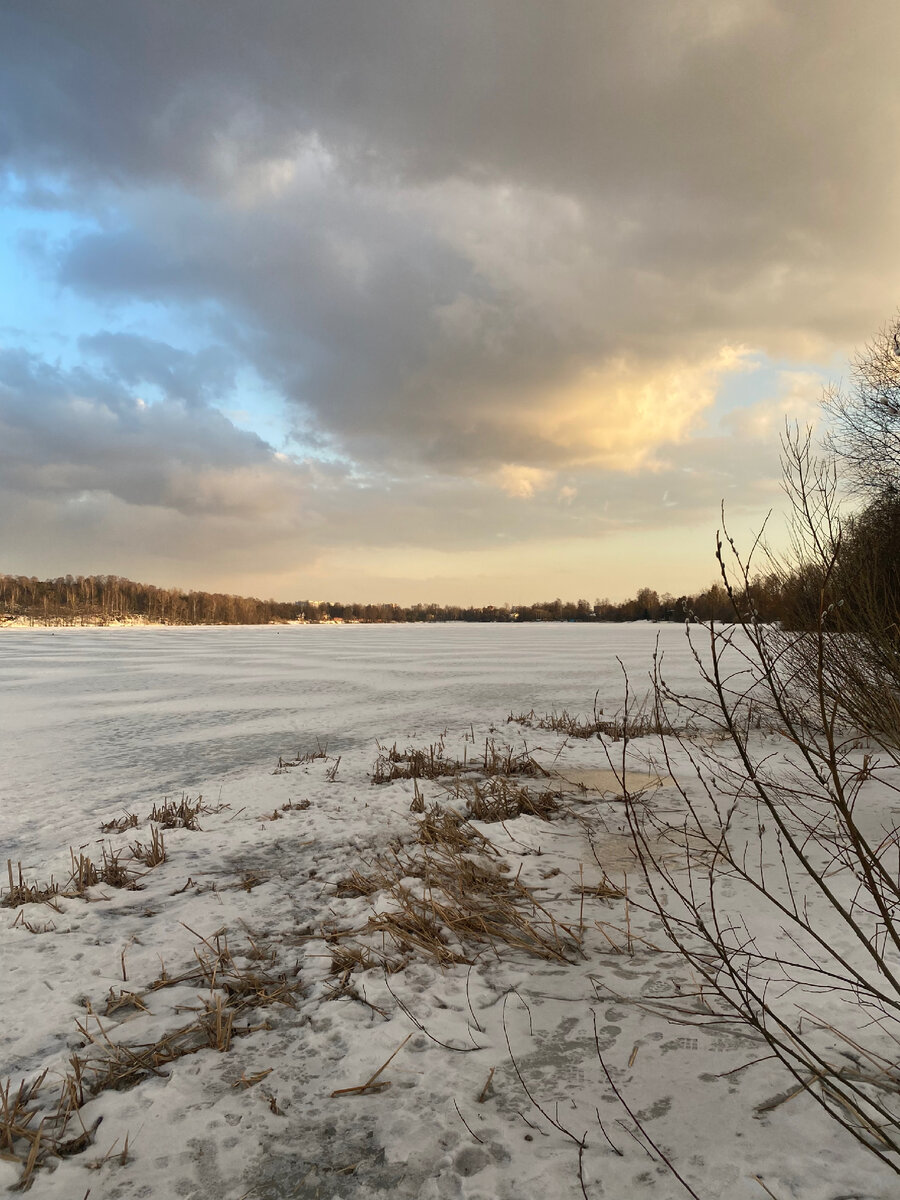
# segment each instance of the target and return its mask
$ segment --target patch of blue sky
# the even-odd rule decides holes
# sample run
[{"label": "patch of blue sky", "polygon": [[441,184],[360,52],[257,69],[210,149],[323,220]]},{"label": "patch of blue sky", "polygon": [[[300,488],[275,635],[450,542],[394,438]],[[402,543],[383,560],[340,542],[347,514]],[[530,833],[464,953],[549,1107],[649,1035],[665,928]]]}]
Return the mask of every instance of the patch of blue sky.
[{"label": "patch of blue sky", "polygon": [[294,438],[292,423],[284,397],[270,387],[252,368],[244,366],[237,373],[233,392],[215,405],[237,428],[257,434],[277,451],[291,455],[303,452],[303,446]]},{"label": "patch of blue sky", "polygon": [[714,403],[705,415],[710,427],[719,424],[723,418],[736,410],[752,408],[756,404],[774,400],[784,393],[786,377],[801,374],[817,379],[819,388],[823,390],[829,383],[839,380],[846,372],[847,363],[843,357],[837,357],[824,364],[820,362],[772,358],[761,351],[746,357],[742,369],[724,374],[720,381]]},{"label": "patch of blue sky", "polygon": [[[59,284],[52,274],[52,255],[40,252],[100,228],[100,221],[74,208],[66,208],[64,194],[52,189],[43,191],[48,203],[36,207],[20,202],[26,193],[18,181],[7,179],[0,193],[0,335],[0,347],[20,347],[67,370],[86,363],[93,368],[97,364],[83,354],[79,339],[102,332],[127,333],[159,341],[179,350],[195,353],[217,340],[210,330],[210,316],[200,305],[187,310],[182,306],[136,300],[117,300],[114,305],[93,300]],[[237,427],[253,432],[276,449],[291,454],[304,449],[294,439],[284,398],[268,387],[250,367],[239,369],[233,390],[213,401]],[[160,389],[149,383],[138,389],[149,404],[162,398]]]},{"label": "patch of blue sky", "polygon": [[15,203],[15,194],[7,188],[0,211],[0,337],[5,345],[17,344],[64,365],[71,365],[71,346],[84,329],[84,302],[55,283],[42,260],[39,248],[49,242],[61,240],[96,228],[96,223],[80,214],[57,208],[29,208]]},{"label": "patch of blue sky", "polygon": [[180,349],[195,351],[211,341],[205,320],[185,320],[185,313],[164,304],[134,300],[116,301],[115,305],[94,300],[60,284],[55,277],[56,250],[81,236],[106,228],[116,211],[99,201],[94,212],[86,201],[51,178],[28,184],[9,174],[0,181],[0,337],[5,345],[16,343],[67,368],[80,362],[78,338],[103,331],[132,333],[166,342]]}]

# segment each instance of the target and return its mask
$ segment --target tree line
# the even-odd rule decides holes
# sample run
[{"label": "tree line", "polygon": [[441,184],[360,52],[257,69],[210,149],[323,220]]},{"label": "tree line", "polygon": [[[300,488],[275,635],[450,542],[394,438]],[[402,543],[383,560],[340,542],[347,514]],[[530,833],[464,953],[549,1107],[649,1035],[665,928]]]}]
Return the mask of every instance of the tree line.
[{"label": "tree line", "polygon": [[[698,593],[675,596],[644,587],[633,597],[618,603],[606,599],[567,601],[556,599],[516,606],[470,606],[427,604],[358,603],[266,600],[229,594],[161,588],[112,575],[67,576],[48,579],[0,574],[0,620],[20,619],[61,624],[100,624],[131,620],[177,625],[226,624],[263,624],[299,621],[313,622],[334,621],[373,623],[471,622],[478,623],[677,621],[693,618],[700,620],[733,620],[733,612],[725,589],[717,583]],[[783,581],[775,575],[758,581],[758,605],[767,620],[785,619],[790,599]]]}]

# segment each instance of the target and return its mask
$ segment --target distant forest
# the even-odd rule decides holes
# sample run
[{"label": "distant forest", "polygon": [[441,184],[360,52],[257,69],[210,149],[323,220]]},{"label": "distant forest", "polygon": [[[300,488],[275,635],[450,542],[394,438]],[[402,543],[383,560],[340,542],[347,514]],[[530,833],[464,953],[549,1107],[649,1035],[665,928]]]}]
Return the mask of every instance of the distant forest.
[{"label": "distant forest", "polygon": [[[616,604],[606,599],[569,601],[557,599],[526,605],[495,607],[419,604],[411,605],[266,600],[225,594],[160,588],[111,575],[62,577],[45,581],[21,576],[0,575],[0,624],[15,618],[68,625],[111,623],[131,619],[171,625],[284,623],[299,620],[309,622],[413,623],[451,621],[476,622],[591,622],[715,620],[734,621],[734,609],[723,587],[717,584],[693,595],[673,596],[642,587],[635,597]],[[762,621],[783,619],[796,608],[790,581],[773,575],[759,578],[754,585],[754,604]]]}]

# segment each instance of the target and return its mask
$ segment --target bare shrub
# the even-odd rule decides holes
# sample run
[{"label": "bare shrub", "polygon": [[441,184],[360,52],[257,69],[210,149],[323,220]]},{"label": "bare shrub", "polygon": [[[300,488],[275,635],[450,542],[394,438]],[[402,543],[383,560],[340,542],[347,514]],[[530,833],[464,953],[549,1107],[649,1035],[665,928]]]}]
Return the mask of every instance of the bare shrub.
[{"label": "bare shrub", "polygon": [[[662,740],[667,766],[684,800],[684,861],[677,870],[657,852],[661,827],[651,807],[628,800],[628,816],[650,892],[665,930],[702,982],[703,996],[754,1028],[804,1091],[889,1167],[900,1174],[900,1071],[895,1050],[900,1039],[900,934],[900,827],[878,827],[867,811],[866,790],[875,783],[900,793],[898,681],[895,665],[897,632],[881,625],[878,608],[866,607],[866,584],[854,589],[842,581],[843,526],[837,501],[835,464],[815,460],[808,440],[793,434],[786,440],[786,474],[794,509],[794,567],[808,605],[804,621],[792,630],[765,625],[757,616],[750,556],[741,556],[726,531],[717,548],[721,577],[734,609],[735,625],[705,627],[706,650],[695,657],[713,702],[673,694],[657,673],[656,700],[661,713],[699,712],[716,722],[735,752],[730,758],[706,742],[674,734]],[[755,729],[758,724],[782,733],[778,751]],[[677,762],[688,759],[693,773],[683,777]]]}]

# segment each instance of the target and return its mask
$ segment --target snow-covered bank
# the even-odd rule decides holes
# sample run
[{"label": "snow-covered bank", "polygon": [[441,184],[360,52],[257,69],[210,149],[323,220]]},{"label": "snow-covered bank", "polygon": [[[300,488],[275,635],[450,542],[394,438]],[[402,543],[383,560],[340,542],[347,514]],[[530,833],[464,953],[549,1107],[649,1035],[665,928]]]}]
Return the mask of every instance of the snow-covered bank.
[{"label": "snow-covered bank", "polygon": [[[648,669],[655,642],[646,627],[627,630],[620,644],[587,640],[593,630],[475,631],[364,628],[347,641],[278,641],[275,631],[249,631],[238,646],[215,631],[179,633],[180,654],[98,631],[93,643],[38,634],[15,661],[5,657],[3,722],[15,786],[3,794],[1,851],[14,844],[27,882],[67,881],[70,846],[98,863],[151,841],[150,809],[173,784],[153,790],[158,761],[171,754],[170,775],[205,798],[197,829],[165,828],[166,862],[141,872],[140,891],[93,885],[85,894],[0,910],[0,1079],[33,1081],[48,1072],[30,1107],[50,1115],[77,1056],[87,1095],[65,1132],[72,1151],[35,1171],[31,1195],[53,1197],[345,1197],[666,1198],[688,1194],[659,1156],[662,1150],[698,1196],[816,1200],[896,1196],[894,1178],[802,1094],[764,1110],[791,1082],[740,1024],[705,1020],[692,978],[647,912],[620,801],[612,793],[583,790],[577,773],[610,768],[601,744],[505,721],[508,711],[590,709],[597,686],[607,712],[619,706],[618,651],[634,673]],[[509,778],[504,803],[520,789],[550,797],[543,813],[459,822],[492,780]],[[436,898],[433,871],[462,859],[475,865],[468,896],[477,913]],[[435,779],[405,780],[403,753],[410,744],[466,769]],[[439,953],[391,916],[422,902],[434,917]],[[678,826],[684,810],[664,778],[648,795],[656,814]],[[646,774],[659,767],[656,738],[633,742],[628,766]],[[669,677],[690,679],[693,664],[672,636]],[[400,777],[375,786],[376,737]],[[495,922],[513,907],[533,932],[502,936]],[[514,770],[485,776],[486,744]],[[128,810],[138,825],[103,834],[99,826]],[[23,1163],[2,1162],[0,1180],[11,1186],[22,1175]],[[426,825],[434,804],[448,827],[443,837]],[[164,1047],[147,1068],[133,1062],[153,1046]],[[352,972],[354,954],[380,965]],[[871,804],[891,803],[872,781]],[[549,775],[521,772],[533,758]]]}]

